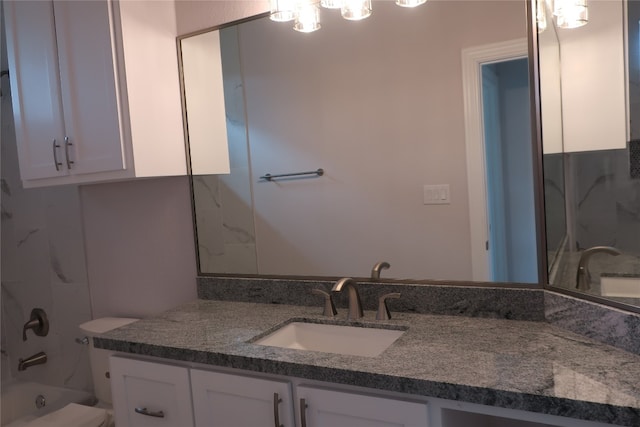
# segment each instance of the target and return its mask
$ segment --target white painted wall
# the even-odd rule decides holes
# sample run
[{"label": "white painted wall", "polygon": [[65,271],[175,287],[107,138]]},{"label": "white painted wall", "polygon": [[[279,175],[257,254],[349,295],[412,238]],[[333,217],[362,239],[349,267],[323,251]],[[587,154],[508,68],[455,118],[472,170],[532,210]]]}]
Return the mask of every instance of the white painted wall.
[{"label": "white painted wall", "polygon": [[196,277],[195,254],[189,189],[187,177],[164,178],[85,186],[81,187],[81,195],[85,234],[85,246],[93,312],[94,318],[109,316],[143,317],[155,314],[196,298]]},{"label": "white painted wall", "polygon": [[176,0],[176,6],[177,26],[178,34],[182,35],[252,16],[270,11],[270,2],[267,0],[215,0],[211,1],[193,0]]}]

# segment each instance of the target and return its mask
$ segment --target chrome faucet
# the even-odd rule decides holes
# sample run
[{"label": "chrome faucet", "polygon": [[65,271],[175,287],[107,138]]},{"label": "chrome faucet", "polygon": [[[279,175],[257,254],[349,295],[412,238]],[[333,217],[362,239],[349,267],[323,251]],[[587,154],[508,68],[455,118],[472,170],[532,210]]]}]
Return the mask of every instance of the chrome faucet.
[{"label": "chrome faucet", "polygon": [[344,286],[346,286],[348,290],[349,302],[349,308],[347,318],[348,320],[361,318],[364,316],[360,297],[356,287],[357,283],[354,279],[350,278],[342,278],[335,283],[332,289],[332,292],[341,292]]},{"label": "chrome faucet", "polygon": [[621,253],[617,248],[606,246],[595,246],[583,251],[580,258],[576,275],[576,288],[585,291],[590,289],[591,275],[589,269],[589,261],[592,255],[599,253],[606,253],[614,256],[621,255]]},{"label": "chrome faucet", "polygon": [[380,261],[375,264],[371,272],[371,278],[374,279],[379,279],[380,277],[381,270],[390,268],[390,264],[389,263],[384,261]]},{"label": "chrome faucet", "polygon": [[18,371],[23,371],[32,366],[47,363],[47,356],[44,352],[40,352],[36,354],[29,357],[25,359],[19,359]]}]

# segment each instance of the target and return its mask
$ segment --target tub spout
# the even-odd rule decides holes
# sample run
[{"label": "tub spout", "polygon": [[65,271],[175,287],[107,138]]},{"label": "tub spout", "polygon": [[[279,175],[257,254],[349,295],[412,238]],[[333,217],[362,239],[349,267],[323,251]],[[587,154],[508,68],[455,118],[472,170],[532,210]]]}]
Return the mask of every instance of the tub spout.
[{"label": "tub spout", "polygon": [[18,371],[23,371],[32,366],[47,363],[47,356],[44,352],[40,352],[36,354],[29,357],[25,359],[19,359]]}]

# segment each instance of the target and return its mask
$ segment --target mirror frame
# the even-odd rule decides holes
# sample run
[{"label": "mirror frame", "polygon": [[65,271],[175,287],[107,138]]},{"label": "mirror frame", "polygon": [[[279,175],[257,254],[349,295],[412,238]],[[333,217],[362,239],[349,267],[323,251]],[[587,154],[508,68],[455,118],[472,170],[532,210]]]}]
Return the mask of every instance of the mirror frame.
[{"label": "mirror frame", "polygon": [[[528,46],[529,79],[531,114],[531,138],[533,155],[535,219],[536,223],[536,239],[539,283],[485,282],[425,279],[398,279],[388,278],[372,279],[368,277],[354,277],[356,281],[363,282],[432,285],[447,285],[451,286],[532,289],[544,289],[633,312],[640,313],[640,308],[601,297],[554,286],[548,283],[548,266],[547,253],[544,184],[541,111],[539,73],[538,40],[537,25],[535,13],[535,0],[523,0],[526,4],[526,27]],[[341,277],[333,276],[269,275],[263,274],[206,273],[201,271],[197,229],[195,217],[194,181],[191,166],[191,154],[189,146],[189,140],[181,48],[182,39],[244,23],[270,16],[269,11],[259,14],[178,36],[176,42],[180,80],[181,97],[184,128],[185,147],[187,155],[187,170],[191,195],[191,203],[197,270],[198,277],[230,277],[234,278],[300,280],[313,281],[337,280]]]}]

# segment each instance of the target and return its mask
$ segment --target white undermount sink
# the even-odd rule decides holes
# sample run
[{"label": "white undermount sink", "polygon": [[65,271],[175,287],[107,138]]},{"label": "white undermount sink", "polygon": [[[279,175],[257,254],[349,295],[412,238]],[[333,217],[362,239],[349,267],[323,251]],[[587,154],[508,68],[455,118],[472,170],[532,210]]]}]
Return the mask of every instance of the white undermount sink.
[{"label": "white undermount sink", "polygon": [[286,324],[270,334],[257,340],[254,344],[302,350],[307,350],[350,355],[374,357],[379,355],[401,336],[406,330],[389,329],[328,324],[310,323],[299,321]]}]

